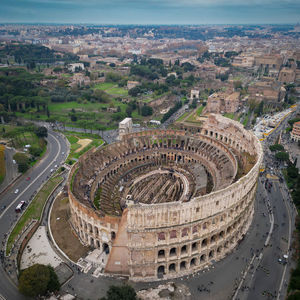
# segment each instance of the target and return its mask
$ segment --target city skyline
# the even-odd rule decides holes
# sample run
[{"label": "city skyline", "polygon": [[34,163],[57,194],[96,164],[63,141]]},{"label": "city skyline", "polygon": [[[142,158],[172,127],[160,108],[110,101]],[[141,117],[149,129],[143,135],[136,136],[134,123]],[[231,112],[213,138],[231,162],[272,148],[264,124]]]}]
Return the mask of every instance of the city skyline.
[{"label": "city skyline", "polygon": [[128,1],[118,0],[106,1],[108,0],[88,0],[83,3],[77,0],[65,0],[61,1],[53,0],[27,0],[21,2],[17,0],[3,0],[1,4],[0,22],[5,23],[53,23],[68,24],[72,23],[97,24],[139,24],[143,25],[148,24],[154,25],[191,24],[197,25],[232,24],[287,24],[298,23],[300,20],[300,1],[281,1],[275,0],[253,1],[244,1],[242,2],[234,0],[229,1],[215,0],[208,3],[202,0],[169,1],[169,0],[162,1],[152,0],[141,1],[133,0]]}]

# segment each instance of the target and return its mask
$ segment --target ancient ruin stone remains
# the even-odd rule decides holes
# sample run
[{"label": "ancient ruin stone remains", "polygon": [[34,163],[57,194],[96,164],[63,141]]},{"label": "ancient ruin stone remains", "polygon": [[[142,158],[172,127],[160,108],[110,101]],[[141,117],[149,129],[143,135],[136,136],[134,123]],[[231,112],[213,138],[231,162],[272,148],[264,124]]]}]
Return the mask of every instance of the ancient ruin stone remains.
[{"label": "ancient ruin stone remains", "polygon": [[164,278],[177,277],[199,270],[220,259],[230,252],[245,235],[252,220],[257,179],[262,158],[262,148],[256,137],[236,122],[218,115],[212,114],[198,126],[181,124],[178,129],[160,130],[152,130],[124,135],[121,140],[115,143],[87,153],[73,166],[69,177],[68,186],[72,226],[82,243],[103,250],[107,256],[104,272],[110,274],[127,275],[136,280],[152,280],[164,276]]}]

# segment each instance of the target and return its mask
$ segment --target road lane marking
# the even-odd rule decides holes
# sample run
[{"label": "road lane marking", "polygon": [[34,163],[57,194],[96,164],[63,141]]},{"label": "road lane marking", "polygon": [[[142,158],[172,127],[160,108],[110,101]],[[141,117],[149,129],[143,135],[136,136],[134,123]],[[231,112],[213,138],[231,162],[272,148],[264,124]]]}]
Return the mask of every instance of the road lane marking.
[{"label": "road lane marking", "polygon": [[[286,201],[283,194],[281,186],[280,185],[279,189],[283,197],[283,200],[285,204],[287,212],[288,212],[289,218],[289,235],[288,240],[287,255],[289,256],[290,243],[291,237],[291,218],[289,206]],[[275,299],[279,300],[281,295],[281,291],[284,280],[285,275],[288,264],[287,262],[284,267],[284,268],[280,284],[277,296],[277,298]],[[289,257],[288,258],[289,260]]]},{"label": "road lane marking", "polygon": [[[1,213],[0,218],[1,219],[12,206],[16,204],[14,203],[18,201],[21,196],[23,196],[24,193],[45,173],[49,167],[50,163],[47,168],[34,179],[20,194],[7,206],[5,210]],[[54,162],[58,157],[60,153],[61,147],[61,146],[58,140],[54,135],[49,133],[55,140],[58,144],[58,147],[59,149],[53,161]]]}]

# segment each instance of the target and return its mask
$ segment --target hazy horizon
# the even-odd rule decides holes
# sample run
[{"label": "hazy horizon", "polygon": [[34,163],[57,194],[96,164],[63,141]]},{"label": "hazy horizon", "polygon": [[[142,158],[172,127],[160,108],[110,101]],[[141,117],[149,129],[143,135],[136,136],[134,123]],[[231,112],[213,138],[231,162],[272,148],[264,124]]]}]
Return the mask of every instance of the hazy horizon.
[{"label": "hazy horizon", "polygon": [[78,0],[1,0],[0,23],[59,24],[83,24],[106,25],[243,25],[294,24],[300,22],[300,0],[260,0],[245,0],[241,1],[237,0],[213,0],[209,1],[203,0],[130,0],[126,1],[122,0],[88,0],[84,1]]}]

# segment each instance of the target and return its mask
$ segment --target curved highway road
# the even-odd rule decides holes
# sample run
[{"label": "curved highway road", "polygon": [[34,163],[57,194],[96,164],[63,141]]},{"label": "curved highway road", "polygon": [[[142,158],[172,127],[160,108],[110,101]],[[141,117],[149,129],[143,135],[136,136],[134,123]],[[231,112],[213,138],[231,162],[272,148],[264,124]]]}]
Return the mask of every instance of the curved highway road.
[{"label": "curved highway road", "polygon": [[[63,136],[53,131],[48,131],[48,137],[47,139],[48,143],[47,152],[42,160],[31,170],[30,170],[23,176],[5,193],[0,195],[0,240],[3,250],[3,245],[6,239],[5,235],[9,232],[15,221],[17,216],[15,209],[18,203],[22,200],[30,202],[36,192],[41,186],[50,176],[50,170],[55,169],[54,165],[60,166],[65,161],[68,150],[68,144]],[[18,291],[15,285],[11,282],[3,268],[3,264],[0,264],[0,299],[4,298],[8,300],[15,299],[13,300],[26,299]],[[16,189],[20,191],[16,194],[14,193]],[[25,179],[30,176],[30,181]]]}]

